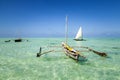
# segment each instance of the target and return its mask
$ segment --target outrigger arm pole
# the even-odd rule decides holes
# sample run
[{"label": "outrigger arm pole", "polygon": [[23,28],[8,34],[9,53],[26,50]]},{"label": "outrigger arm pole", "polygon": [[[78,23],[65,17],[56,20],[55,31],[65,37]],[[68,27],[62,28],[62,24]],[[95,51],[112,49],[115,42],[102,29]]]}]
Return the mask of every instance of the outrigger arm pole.
[{"label": "outrigger arm pole", "polygon": [[107,57],[107,54],[103,52],[99,52],[92,49],[88,47],[84,47],[82,46],[80,47],[85,48],[89,50],[90,51],[91,51],[96,54],[103,57]]},{"label": "outrigger arm pole", "polygon": [[39,54],[38,52],[36,57],[40,57],[41,55],[49,53],[55,51],[53,50],[47,51],[42,53],[42,48],[40,46]]}]

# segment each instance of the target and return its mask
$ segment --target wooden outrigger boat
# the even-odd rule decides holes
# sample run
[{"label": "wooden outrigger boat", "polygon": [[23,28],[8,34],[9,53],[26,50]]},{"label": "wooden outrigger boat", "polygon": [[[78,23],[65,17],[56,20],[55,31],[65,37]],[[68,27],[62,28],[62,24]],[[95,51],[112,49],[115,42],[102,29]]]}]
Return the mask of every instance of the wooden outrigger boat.
[{"label": "wooden outrigger boat", "polygon": [[73,59],[77,61],[83,61],[87,60],[86,57],[81,54],[80,53],[80,52],[74,49],[67,44],[63,42],[62,41],[62,46],[64,50],[66,55]]},{"label": "wooden outrigger boat", "polygon": [[[62,42],[62,46],[66,55],[71,58],[77,61],[87,61],[87,58],[81,54],[81,51],[76,50],[71,47],[67,44],[67,36],[68,38],[67,33],[68,33],[67,24],[67,16],[66,19],[66,31],[65,35],[66,33],[65,37],[66,41],[64,42]],[[96,54],[103,57],[107,57],[107,54],[103,52],[99,52],[92,49],[88,47],[81,46],[80,48],[84,48],[88,50],[89,51],[91,51]],[[56,50],[52,50],[48,51],[42,53],[42,49],[40,46],[39,54],[38,52],[36,57],[40,57],[41,55],[49,53],[54,51]]]},{"label": "wooden outrigger boat", "polygon": [[65,32],[66,35],[65,36],[66,42],[62,42],[62,46],[66,55],[73,59],[77,61],[80,61],[83,60],[81,61],[86,60],[86,57],[82,56],[82,54],[80,54],[80,52],[74,49],[67,44],[68,30],[68,20],[66,15],[66,34]]}]

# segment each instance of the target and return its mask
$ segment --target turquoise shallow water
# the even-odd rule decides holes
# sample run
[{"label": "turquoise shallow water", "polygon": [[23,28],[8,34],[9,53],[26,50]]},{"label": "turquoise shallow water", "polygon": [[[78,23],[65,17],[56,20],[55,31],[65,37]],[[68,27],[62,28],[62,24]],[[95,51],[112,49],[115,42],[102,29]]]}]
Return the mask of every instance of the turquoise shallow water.
[{"label": "turquoise shallow water", "polygon": [[[4,41],[7,40],[11,39],[9,38],[0,38],[0,80],[120,80],[120,38],[97,38],[87,39],[87,41],[77,42],[73,40],[70,38],[68,39],[68,43],[70,46],[86,46],[96,50],[96,51],[105,52],[108,54],[109,58],[104,58],[97,55],[91,52],[81,52],[88,60],[89,61],[83,62],[77,62],[67,57],[62,50],[61,46],[61,42],[64,41],[64,38],[26,38],[30,41],[25,41],[18,43],[13,42],[13,41],[5,43]],[[36,53],[39,52],[40,45],[42,48],[42,52],[52,50],[56,50],[56,52],[52,52],[44,55],[38,58],[36,57]],[[86,49],[83,49],[77,48],[75,47],[75,49],[84,51]],[[58,47],[50,47],[52,46],[60,46]]]}]

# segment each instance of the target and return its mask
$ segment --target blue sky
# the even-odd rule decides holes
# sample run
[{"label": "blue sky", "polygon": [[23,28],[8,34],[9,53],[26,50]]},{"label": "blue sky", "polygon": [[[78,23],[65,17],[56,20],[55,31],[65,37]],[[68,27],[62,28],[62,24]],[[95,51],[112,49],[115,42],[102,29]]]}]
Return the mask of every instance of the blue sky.
[{"label": "blue sky", "polygon": [[120,0],[0,0],[0,37],[64,37],[65,31],[65,16],[68,15],[68,25],[69,37],[75,37],[76,33],[80,26],[82,26],[83,30],[83,34],[85,37],[102,36],[107,36],[105,37],[112,36],[120,36]]}]

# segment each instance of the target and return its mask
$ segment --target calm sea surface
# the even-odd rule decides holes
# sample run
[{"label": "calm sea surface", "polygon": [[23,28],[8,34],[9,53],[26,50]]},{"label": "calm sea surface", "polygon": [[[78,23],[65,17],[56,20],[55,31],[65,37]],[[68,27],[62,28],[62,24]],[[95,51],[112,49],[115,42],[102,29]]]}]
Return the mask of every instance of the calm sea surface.
[{"label": "calm sea surface", "polygon": [[[88,41],[75,41],[71,38],[68,39],[68,44],[78,50],[83,51],[81,52],[88,60],[85,62],[77,62],[70,58],[65,55],[61,47],[61,42],[64,41],[64,38],[24,38],[24,41],[22,42],[15,43],[12,38],[0,38],[0,80],[120,80],[120,38],[91,38],[85,39]],[[81,48],[75,47],[73,46],[84,46],[89,47],[97,51],[107,53],[108,57],[107,58],[101,57],[92,52],[86,50]],[[43,55],[40,58],[36,57],[36,53],[38,53],[41,46],[42,48],[42,52],[45,52],[51,50],[55,50],[55,52],[53,52]],[[6,40],[10,40],[8,39],[13,40],[10,42],[3,42]]]}]

